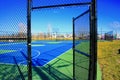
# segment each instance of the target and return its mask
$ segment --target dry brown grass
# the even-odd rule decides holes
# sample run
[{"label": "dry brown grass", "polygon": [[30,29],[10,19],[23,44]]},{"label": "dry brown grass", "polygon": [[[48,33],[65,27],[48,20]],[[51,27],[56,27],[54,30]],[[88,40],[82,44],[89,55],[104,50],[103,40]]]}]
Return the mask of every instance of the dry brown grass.
[{"label": "dry brown grass", "polygon": [[120,40],[113,40],[115,41],[110,41],[100,42],[99,40],[98,45],[98,62],[99,62],[102,73],[102,80],[120,80],[120,54],[118,54],[118,49],[120,49]]}]

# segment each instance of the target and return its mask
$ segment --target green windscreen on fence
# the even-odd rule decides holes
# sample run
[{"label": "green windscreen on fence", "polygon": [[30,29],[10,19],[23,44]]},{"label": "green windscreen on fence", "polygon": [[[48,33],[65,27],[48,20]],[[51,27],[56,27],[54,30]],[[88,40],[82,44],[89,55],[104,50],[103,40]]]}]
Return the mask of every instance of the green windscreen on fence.
[{"label": "green windscreen on fence", "polygon": [[6,0],[1,0],[0,3],[0,21],[0,79],[3,80],[27,80],[28,75],[26,74],[28,73],[27,66],[27,20],[26,16],[27,12],[26,6],[27,0],[10,0],[4,1]]},{"label": "green windscreen on fence", "polygon": [[89,14],[89,10],[84,13],[75,18],[74,19],[74,23],[73,21],[74,27],[74,35],[75,39],[74,41],[75,45],[74,52],[75,61],[74,59],[75,63],[74,61],[75,65],[74,64],[75,68],[74,66],[75,69],[75,74],[74,72],[75,76],[75,79],[78,80],[88,80],[89,68],[89,64],[90,56],[89,58],[90,50],[90,27]]}]

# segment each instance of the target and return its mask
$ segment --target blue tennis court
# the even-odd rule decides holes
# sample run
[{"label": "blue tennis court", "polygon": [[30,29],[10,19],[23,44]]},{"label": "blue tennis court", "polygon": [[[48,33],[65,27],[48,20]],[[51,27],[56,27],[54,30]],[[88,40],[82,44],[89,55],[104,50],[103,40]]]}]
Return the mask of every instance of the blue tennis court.
[{"label": "blue tennis court", "polygon": [[[52,60],[56,58],[60,55],[67,51],[67,50],[71,49],[73,44],[72,41],[33,41],[31,47],[32,45],[32,65],[35,66],[43,66]],[[27,65],[27,57],[28,59],[27,50],[27,46],[25,42],[0,42],[0,64],[15,64],[17,61],[17,64],[22,65]],[[14,60],[15,58],[16,60],[16,61]]]}]

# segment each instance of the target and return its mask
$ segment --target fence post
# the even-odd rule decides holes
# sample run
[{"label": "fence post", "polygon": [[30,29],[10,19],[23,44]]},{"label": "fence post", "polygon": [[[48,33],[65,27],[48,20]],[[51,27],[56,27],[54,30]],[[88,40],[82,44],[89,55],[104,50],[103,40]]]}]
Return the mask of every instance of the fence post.
[{"label": "fence post", "polygon": [[90,10],[90,16],[91,14],[90,21],[90,63],[89,76],[89,80],[96,80],[97,72],[97,21],[96,17],[97,19],[96,14],[96,0],[92,0]]},{"label": "fence post", "polygon": [[72,20],[73,26],[73,80],[75,80],[75,27],[74,20],[74,16]]},{"label": "fence post", "polygon": [[32,66],[31,53],[31,0],[27,0],[27,47],[28,61],[28,80],[32,80]]}]

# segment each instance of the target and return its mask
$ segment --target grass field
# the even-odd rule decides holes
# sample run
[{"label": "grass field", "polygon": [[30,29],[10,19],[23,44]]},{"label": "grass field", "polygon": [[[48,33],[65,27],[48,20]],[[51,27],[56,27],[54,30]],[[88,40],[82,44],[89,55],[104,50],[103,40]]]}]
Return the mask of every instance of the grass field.
[{"label": "grass field", "polygon": [[98,60],[102,73],[102,80],[120,80],[120,54],[118,54],[118,49],[120,49],[120,40],[116,40],[112,41],[104,41],[100,42],[99,40],[98,45]]}]

